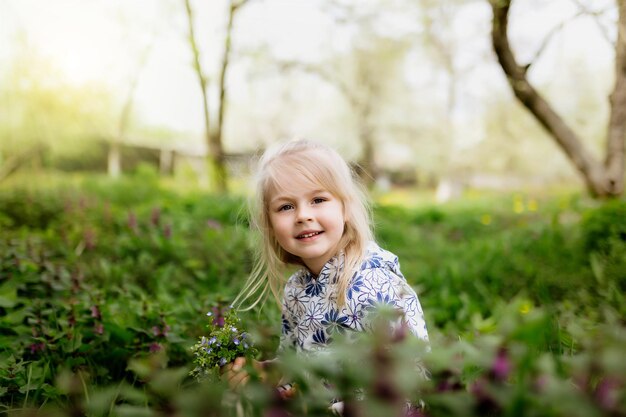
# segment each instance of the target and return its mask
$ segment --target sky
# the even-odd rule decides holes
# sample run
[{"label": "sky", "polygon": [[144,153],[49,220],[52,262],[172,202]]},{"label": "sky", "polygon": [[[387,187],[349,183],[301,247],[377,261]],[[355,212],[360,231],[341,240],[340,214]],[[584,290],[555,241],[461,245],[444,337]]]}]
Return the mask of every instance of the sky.
[{"label": "sky", "polygon": [[[187,32],[183,0],[0,0],[0,64],[10,61],[21,44],[14,42],[20,37],[26,39],[26,44],[51,61],[74,84],[96,82],[124,97],[131,79],[140,74],[135,100],[135,110],[144,123],[199,134],[203,127],[201,102],[197,79],[191,67],[192,56],[185,39]],[[251,0],[237,18],[233,49],[239,54],[252,53],[260,48],[269,48],[273,56],[285,60],[314,61],[325,54],[329,47],[339,50],[350,46],[350,30],[336,30],[332,16],[320,8],[321,0]],[[506,89],[503,77],[494,63],[489,44],[489,7],[486,1],[469,1],[450,28],[453,37],[466,41],[457,58],[458,65],[469,74],[459,98],[459,119],[473,119],[477,104],[493,95],[493,91],[488,88],[495,78],[500,89]],[[583,60],[590,70],[607,68],[612,59],[611,46],[600,36],[595,22],[590,19],[576,19],[553,39],[531,76],[541,82],[558,82],[560,75],[555,69],[564,58]],[[514,3],[511,25],[511,39],[521,61],[529,60],[549,29],[578,11],[573,0],[519,0]],[[192,1],[197,13],[197,29],[203,56],[210,75],[215,74],[226,10],[224,0]],[[236,56],[229,81],[231,99],[235,101],[250,94],[244,66],[238,66]],[[427,72],[433,71],[422,62],[413,64],[407,82],[415,82],[437,76]],[[396,16],[393,21],[383,23],[392,30],[401,31],[411,24],[410,20]],[[610,5],[609,0],[594,0],[599,10],[599,3]],[[375,0],[361,0],[360,5],[373,4]],[[143,66],[141,59],[144,54],[147,58]]]}]

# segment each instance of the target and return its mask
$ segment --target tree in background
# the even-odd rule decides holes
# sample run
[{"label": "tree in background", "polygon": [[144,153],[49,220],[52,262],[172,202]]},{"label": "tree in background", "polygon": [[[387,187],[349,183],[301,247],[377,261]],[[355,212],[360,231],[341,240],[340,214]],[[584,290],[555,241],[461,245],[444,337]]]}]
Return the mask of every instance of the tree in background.
[{"label": "tree in background", "polygon": [[582,176],[590,193],[598,197],[617,197],[624,193],[624,171],[626,120],[626,1],[617,0],[618,10],[617,38],[615,44],[615,83],[610,98],[610,110],[609,123],[606,136],[606,153],[604,163],[596,159],[589,151],[576,131],[572,129],[528,80],[527,73],[534,61],[524,66],[519,65],[511,49],[507,31],[510,9],[512,0],[490,0],[493,13],[492,26],[492,43],[499,62],[515,95],[518,99],[550,134]]},{"label": "tree in background", "polygon": [[[469,83],[467,76],[473,69],[479,65],[479,61],[468,61],[461,56],[461,51],[467,48],[467,37],[477,38],[482,36],[482,29],[480,25],[471,25],[471,34],[465,33],[461,35],[455,27],[459,25],[464,8],[473,5],[465,0],[424,0],[419,3],[419,19],[422,29],[418,43],[423,54],[435,71],[437,75],[445,80],[440,91],[445,92],[443,99],[443,113],[437,121],[439,125],[440,133],[437,138],[441,143],[439,147],[441,151],[433,155],[436,165],[430,168],[430,174],[436,177],[443,176],[448,177],[459,175],[458,170],[467,167],[465,154],[459,159],[460,153],[456,148],[461,145],[465,138],[468,127],[464,126],[459,115],[463,110],[460,98],[464,94],[463,87]],[[481,59],[478,54],[476,58]]]},{"label": "tree in background", "polygon": [[[357,170],[364,183],[372,186],[382,171],[376,158],[385,135],[392,131],[394,136],[412,135],[414,131],[411,117],[403,113],[413,105],[410,90],[407,86],[404,64],[412,46],[411,41],[412,33],[390,33],[383,28],[384,17],[392,19],[398,11],[388,7],[382,12],[378,3],[356,5],[348,2],[326,2],[326,12],[334,16],[338,29],[354,32],[349,51],[336,51],[329,47],[329,53],[325,59],[315,63],[307,62],[281,61],[277,63],[282,71],[296,70],[314,75],[335,88],[347,105],[354,121],[354,128],[360,147]],[[408,9],[404,3],[396,7],[405,13]]]},{"label": "tree in background", "polygon": [[130,120],[136,91],[142,71],[146,64],[152,45],[150,43],[140,54],[136,69],[130,78],[125,98],[119,116],[119,120],[117,124],[117,131],[109,142],[109,149],[107,163],[107,169],[109,176],[115,178],[119,176],[121,172],[121,147],[126,135]]},{"label": "tree in background", "polygon": [[208,93],[209,87],[209,79],[201,64],[200,53],[194,27],[194,13],[189,0],[184,0],[186,10],[189,33],[188,39],[193,55],[193,67],[197,75],[201,91],[203,106],[203,112],[205,128],[205,136],[209,152],[209,162],[215,182],[216,191],[223,193],[227,191],[227,184],[228,176],[225,164],[225,155],[223,147],[223,123],[226,105],[226,79],[229,66],[232,41],[231,40],[235,17],[238,11],[249,0],[229,0],[228,11],[228,17],[218,78],[218,91],[219,99],[218,104],[216,126],[212,127]]}]

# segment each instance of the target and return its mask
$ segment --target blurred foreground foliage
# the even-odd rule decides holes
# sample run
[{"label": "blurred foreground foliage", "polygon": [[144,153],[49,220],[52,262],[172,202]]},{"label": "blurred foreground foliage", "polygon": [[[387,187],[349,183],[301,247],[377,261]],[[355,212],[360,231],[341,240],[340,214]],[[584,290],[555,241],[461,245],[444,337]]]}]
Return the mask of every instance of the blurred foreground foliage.
[{"label": "blurred foreground foliage", "polygon": [[[199,383],[189,376],[193,360],[191,348],[205,332],[208,311],[231,302],[250,270],[250,238],[241,198],[182,192],[163,186],[156,177],[146,173],[113,181],[92,176],[69,185],[41,186],[30,184],[2,188],[0,200],[0,407],[11,415],[190,415],[331,415],[328,406],[333,398],[343,398],[345,416],[401,416],[405,400],[427,405],[412,415],[445,416],[453,415],[560,416],[626,415],[626,299],[626,202],[596,203],[577,196],[543,197],[519,194],[411,209],[394,206],[376,206],[377,235],[381,244],[399,256],[404,274],[420,295],[432,339],[429,351],[415,341],[380,331],[346,347],[339,341],[334,354],[304,360],[287,357],[278,365],[279,371],[297,384],[297,396],[285,402],[250,366],[251,381],[242,389],[231,391],[224,381]],[[277,347],[280,317],[271,300],[261,309],[240,315],[263,359],[272,358]],[[419,355],[431,378],[423,378],[410,363]]]}]

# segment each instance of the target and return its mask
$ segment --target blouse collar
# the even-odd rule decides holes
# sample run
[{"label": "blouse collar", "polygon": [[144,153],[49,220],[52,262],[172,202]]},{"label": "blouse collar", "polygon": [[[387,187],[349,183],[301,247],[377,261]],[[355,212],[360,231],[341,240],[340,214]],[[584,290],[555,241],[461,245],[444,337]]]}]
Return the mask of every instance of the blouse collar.
[{"label": "blouse collar", "polygon": [[316,277],[312,272],[305,267],[303,270],[303,278],[305,284],[312,280],[316,280],[321,283],[326,283],[330,281],[331,283],[335,283],[339,274],[343,268],[344,260],[344,253],[340,252],[339,254],[333,257],[325,263],[320,272]]}]

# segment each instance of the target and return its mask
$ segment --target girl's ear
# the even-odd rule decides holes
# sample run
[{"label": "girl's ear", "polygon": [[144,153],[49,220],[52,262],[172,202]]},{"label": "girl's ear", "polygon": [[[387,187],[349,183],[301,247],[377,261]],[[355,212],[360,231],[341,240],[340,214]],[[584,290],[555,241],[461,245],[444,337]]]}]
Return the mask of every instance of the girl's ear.
[{"label": "girl's ear", "polygon": [[343,234],[345,235],[347,232],[349,228],[350,220],[350,213],[349,209],[345,206],[344,207],[344,217]]}]

